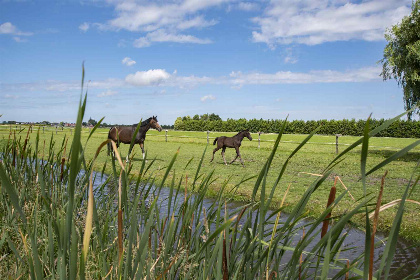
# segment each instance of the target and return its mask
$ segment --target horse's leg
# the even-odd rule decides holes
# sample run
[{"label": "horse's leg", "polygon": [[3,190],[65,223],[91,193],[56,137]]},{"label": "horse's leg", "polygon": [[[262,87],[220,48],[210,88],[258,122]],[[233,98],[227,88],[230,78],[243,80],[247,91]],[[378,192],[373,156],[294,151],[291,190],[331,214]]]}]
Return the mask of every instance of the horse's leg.
[{"label": "horse's leg", "polygon": [[213,153],[212,158],[210,162],[212,162],[213,161],[215,152],[220,149],[218,146],[213,150]]},{"label": "horse's leg", "polygon": [[237,155],[233,161],[230,163],[233,163],[239,156],[240,160],[240,161],[243,167],[245,167],[244,164],[243,160],[242,159],[240,154],[239,147],[235,147]]},{"label": "horse's leg", "polygon": [[225,154],[226,147],[223,147],[222,149],[222,153],[221,154],[224,161],[225,165],[227,165],[227,162],[226,162],[224,154]]},{"label": "horse's leg", "polygon": [[144,143],[139,143],[140,147],[142,151],[143,161],[145,158]]},{"label": "horse's leg", "polygon": [[126,163],[130,162],[129,161],[129,157],[132,151],[133,150],[129,148],[128,155],[127,153],[126,159]]},{"label": "horse's leg", "polygon": [[[115,150],[113,149],[112,151],[113,159],[115,159]],[[119,143],[117,140],[116,144],[117,150],[119,147]]]},{"label": "horse's leg", "polygon": [[235,160],[236,162],[237,157],[238,159],[238,153],[236,156],[230,163],[231,165]]}]

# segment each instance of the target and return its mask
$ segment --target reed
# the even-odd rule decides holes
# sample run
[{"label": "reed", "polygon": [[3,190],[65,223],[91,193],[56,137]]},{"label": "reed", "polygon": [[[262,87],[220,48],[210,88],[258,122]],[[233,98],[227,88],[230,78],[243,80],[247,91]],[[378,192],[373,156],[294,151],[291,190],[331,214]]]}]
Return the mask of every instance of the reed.
[{"label": "reed", "polygon": [[[255,180],[252,199],[245,204],[232,209],[225,206],[231,201],[224,196],[230,178],[227,177],[212,203],[205,203],[205,197],[217,174],[212,171],[206,174],[201,172],[202,157],[193,180],[194,193],[188,193],[184,187],[188,181],[187,174],[176,182],[173,167],[178,153],[168,162],[164,177],[158,184],[150,168],[155,160],[142,161],[140,173],[132,174],[132,165],[125,166],[118,153],[115,161],[111,156],[101,167],[95,160],[98,155],[107,152],[102,149],[108,142],[101,143],[92,159],[87,157],[87,141],[83,146],[80,132],[87,99],[87,92],[80,100],[77,122],[67,160],[64,140],[57,152],[53,134],[50,146],[39,149],[39,136],[34,145],[13,135],[1,151],[0,176],[1,183],[0,198],[0,274],[7,278],[58,279],[188,279],[289,279],[338,278],[367,279],[363,261],[370,252],[370,245],[359,257],[349,261],[339,257],[346,234],[346,226],[357,213],[373,210],[371,203],[374,195],[368,193],[343,215],[328,217],[352,188],[330,197],[327,207],[319,217],[306,224],[302,235],[304,215],[312,195],[328,182],[335,165],[344,158],[345,154],[392,124],[392,120],[370,132],[367,126],[364,136],[336,157],[311,184],[286,218],[280,219],[289,188],[281,180],[290,161],[316,132],[311,133],[289,156],[279,170],[270,170],[283,131],[284,125],[266,162]],[[418,164],[400,200],[392,229],[388,237],[385,254],[381,257],[379,269],[371,273],[373,279],[388,279],[392,272],[391,266],[404,209],[409,193],[418,183]],[[410,145],[370,169],[366,165],[368,158],[367,145],[363,145],[361,156],[361,175],[365,186],[367,177],[374,171],[382,168],[415,147]],[[285,193],[280,207],[273,209],[271,203],[276,188],[284,188]],[[266,181],[269,170],[279,174],[273,186]],[[334,222],[326,233],[320,238],[323,223],[334,218]],[[112,173],[100,182],[107,163],[112,165]],[[16,156],[17,151],[26,152],[23,158]],[[169,186],[168,196],[162,195]]]}]

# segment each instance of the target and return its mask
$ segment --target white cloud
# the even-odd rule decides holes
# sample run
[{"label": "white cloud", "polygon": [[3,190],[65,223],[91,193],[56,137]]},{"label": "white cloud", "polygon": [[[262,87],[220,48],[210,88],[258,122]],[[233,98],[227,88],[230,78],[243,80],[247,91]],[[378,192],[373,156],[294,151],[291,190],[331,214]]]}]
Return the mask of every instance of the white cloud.
[{"label": "white cloud", "polygon": [[114,31],[125,30],[133,32],[141,32],[145,34],[134,42],[134,46],[139,47],[145,47],[150,46],[152,42],[165,42],[188,43],[207,44],[212,42],[208,39],[202,39],[189,34],[180,34],[181,31],[192,29],[200,29],[212,26],[219,22],[215,19],[207,19],[202,15],[206,10],[220,6],[224,3],[230,2],[236,0],[182,0],[160,1],[143,1],[121,0],[109,0],[108,3],[114,6],[116,16],[104,23],[94,23],[90,25],[104,31]]},{"label": "white cloud", "polygon": [[175,34],[168,33],[161,29],[148,33],[145,37],[141,37],[133,42],[134,47],[141,48],[150,46],[154,42],[167,42],[184,43],[205,44],[209,44],[213,42],[208,39],[202,39],[195,37],[191,35]]},{"label": "white cloud", "polygon": [[258,25],[259,30],[252,33],[254,42],[262,42],[268,44],[270,48],[274,48],[279,44],[287,44],[296,43],[310,45],[320,44],[326,42],[354,40],[358,40],[375,41],[382,40],[386,28],[400,21],[402,17],[410,13],[411,0],[382,0],[364,1],[355,3],[351,3],[341,0],[319,0],[315,1],[303,0],[297,1],[293,0],[277,1],[272,0],[266,9],[263,16],[253,18],[252,21]]},{"label": "white cloud", "polygon": [[115,91],[108,90],[104,92],[102,92],[96,96],[101,98],[103,97],[110,96],[117,94],[117,92]]},{"label": "white cloud", "polygon": [[5,96],[4,94],[4,98],[9,99],[16,99],[19,97],[15,95],[6,94]]},{"label": "white cloud", "polygon": [[[368,67],[345,71],[323,70],[315,70],[307,72],[301,72],[281,71],[274,73],[264,73],[256,72],[252,73],[232,72],[229,75],[216,77],[201,76],[201,77],[193,75],[187,76],[178,76],[176,70],[172,74],[162,69],[153,69],[146,71],[140,71],[126,76],[125,80],[113,78],[102,80],[89,82],[88,88],[103,89],[104,91],[98,97],[108,96],[116,93],[115,90],[132,87],[155,86],[176,87],[182,89],[190,89],[198,86],[207,85],[226,85],[235,89],[239,89],[247,85],[269,85],[292,84],[331,83],[349,83],[381,81],[381,67],[377,66],[375,67]],[[4,94],[8,94],[12,92],[25,92],[29,91],[36,92],[42,91],[57,92],[78,92],[80,89],[80,81],[75,81],[71,82],[50,80],[33,83],[2,83],[0,89],[0,93]]]},{"label": "white cloud", "polygon": [[29,41],[20,37],[13,37],[14,40],[19,43],[25,42]]},{"label": "white cloud", "polygon": [[368,67],[344,72],[329,70],[321,70],[311,71],[306,73],[300,72],[280,71],[274,74],[256,73],[243,74],[242,72],[231,72],[229,81],[233,86],[238,87],[249,84],[299,84],[322,83],[331,83],[354,82],[367,82],[381,79],[379,75],[381,71],[381,67]]},{"label": "white cloud", "polygon": [[0,25],[0,34],[14,34],[18,31],[17,30],[16,26],[15,26],[9,22],[7,22]]},{"label": "white cloud", "polygon": [[257,3],[247,2],[240,2],[238,5],[238,9],[245,11],[254,11],[259,9],[259,5]]},{"label": "white cloud", "polygon": [[[115,8],[117,15],[118,16],[107,23],[110,27],[118,30],[121,29],[125,29],[129,31],[152,31],[164,27],[184,26],[185,29],[188,25],[192,25],[189,27],[205,27],[213,24],[213,21],[207,21],[199,17],[192,20],[188,18],[194,17],[194,15],[203,10],[217,6],[231,0],[185,0],[183,1],[169,1],[159,5],[154,0],[147,3],[143,2],[138,3],[131,1],[120,1],[116,3]],[[190,22],[196,22],[193,24]]]},{"label": "white cloud", "polygon": [[202,28],[216,25],[219,22],[213,19],[209,21],[206,20],[202,17],[204,16],[197,16],[189,20],[185,20],[180,22],[177,26],[178,29],[183,30],[189,29],[192,28]]},{"label": "white cloud", "polygon": [[137,63],[135,62],[137,61],[135,61],[128,57],[126,57],[122,60],[122,64],[129,66],[131,66]]},{"label": "white cloud", "polygon": [[90,27],[90,24],[86,22],[82,23],[80,26],[79,24],[79,29],[83,32],[87,32]]},{"label": "white cloud", "polygon": [[22,36],[30,36],[34,34],[31,32],[25,32],[19,31],[19,29],[10,22],[6,22],[0,25],[0,34],[6,34]]},{"label": "white cloud", "polygon": [[295,55],[294,56],[293,49],[291,48],[286,48],[285,52],[285,56],[284,61],[287,65],[287,63],[294,64],[298,61],[298,60]]},{"label": "white cloud", "polygon": [[200,98],[201,101],[204,102],[208,100],[215,100],[216,98],[216,97],[210,94],[211,95],[207,95]]},{"label": "white cloud", "polygon": [[125,79],[125,81],[129,84],[137,86],[147,86],[158,85],[171,77],[171,75],[164,70],[162,69],[152,69],[154,70],[143,71],[139,71],[134,74],[129,74]]}]

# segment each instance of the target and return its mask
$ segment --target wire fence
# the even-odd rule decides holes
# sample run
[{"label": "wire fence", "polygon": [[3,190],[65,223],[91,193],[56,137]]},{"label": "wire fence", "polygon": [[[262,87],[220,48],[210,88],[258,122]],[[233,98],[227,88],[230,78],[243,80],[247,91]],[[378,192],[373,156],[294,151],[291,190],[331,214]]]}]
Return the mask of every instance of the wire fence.
[{"label": "wire fence", "polygon": [[[209,131],[200,132],[184,131],[165,130],[165,134],[161,134],[147,133],[147,138],[164,138],[166,142],[177,142],[175,138],[186,139],[197,139],[197,142],[201,142],[200,140],[207,140],[202,142],[206,142],[211,145],[216,136],[211,136],[210,133],[216,133]],[[71,136],[75,127],[45,126],[32,126],[32,131],[40,131],[40,133],[53,133],[55,134],[70,133]],[[330,138],[335,136],[336,140],[335,142],[316,142],[308,141],[307,144],[314,145],[335,146],[336,153],[339,153],[339,147],[344,147],[352,145],[348,143],[340,143],[339,138],[343,135],[338,134],[334,135],[316,135],[321,138],[322,136]],[[0,130],[3,135],[5,131],[9,132],[21,132],[30,126],[26,125],[0,125]],[[278,135],[274,133],[265,134],[263,133],[258,133],[258,148],[261,148],[261,143],[274,143],[276,139],[262,139],[260,135]],[[389,150],[398,150],[402,147],[385,146],[369,145],[370,148]],[[302,141],[287,140],[283,140],[279,143],[292,144],[300,144]],[[81,132],[90,133],[93,127],[84,127]],[[108,134],[108,131],[96,131],[95,134]],[[216,132],[221,135],[226,134],[232,134],[232,132]],[[196,135],[178,135],[181,133],[193,133]],[[200,133],[204,136],[199,136]],[[171,135],[174,131],[176,133]]]}]

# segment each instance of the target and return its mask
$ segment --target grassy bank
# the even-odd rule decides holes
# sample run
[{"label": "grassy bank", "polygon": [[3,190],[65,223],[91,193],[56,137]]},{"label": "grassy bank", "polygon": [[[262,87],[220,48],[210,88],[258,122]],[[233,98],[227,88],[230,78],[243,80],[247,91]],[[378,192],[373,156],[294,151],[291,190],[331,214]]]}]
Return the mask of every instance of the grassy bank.
[{"label": "grassy bank", "polygon": [[[201,168],[201,173],[206,174],[214,170],[216,180],[210,185],[206,195],[215,196],[223,185],[227,183],[224,195],[235,200],[250,201],[256,179],[243,182],[234,192],[229,191],[242,181],[257,175],[270,154],[277,134],[261,134],[260,148],[258,148],[258,134],[252,134],[253,140],[244,139],[240,150],[245,163],[245,168],[241,167],[239,161],[225,167],[219,150],[215,155],[215,160],[210,163],[212,151],[215,146],[211,145],[215,137],[222,135],[230,136],[234,133],[213,133],[209,135],[210,144],[207,148]],[[314,135],[291,160],[279,184],[274,193],[271,208],[278,206],[289,184],[290,188],[285,205],[285,211],[290,212],[313,181],[336,156],[335,136],[320,136]],[[202,132],[169,131],[166,143],[165,131],[159,132],[152,130],[148,132],[145,144],[149,161],[156,160],[148,171],[161,181],[172,157],[180,147],[177,160],[172,168],[177,171],[175,181],[179,180],[185,173],[190,178],[195,175],[197,166],[207,145],[207,133]],[[347,153],[343,162],[335,166],[325,183],[312,197],[310,203],[305,210],[309,217],[318,217],[323,211],[327,202],[328,193],[337,175],[340,179],[336,189],[338,194],[344,193],[346,187],[351,189],[336,209],[338,215],[349,211],[364,194],[360,173],[361,145]],[[401,197],[420,156],[420,146],[416,146],[405,155],[390,163],[386,167],[367,176],[367,192],[378,195],[381,178],[386,170],[388,171],[383,196],[383,204],[393,201]],[[398,151],[414,143],[419,139],[381,138],[372,137],[369,142],[368,158],[366,166],[368,170]],[[274,156],[267,178],[267,195],[269,194],[286,159],[308,135],[284,135]],[[56,153],[62,149],[61,145],[69,139],[67,144],[69,148],[74,131],[68,128],[49,131],[34,127],[29,141],[34,144],[36,131],[40,130],[40,141],[38,155],[47,158],[51,139],[55,142],[54,149]],[[408,202],[400,235],[419,244],[420,241],[420,228],[419,205]],[[91,159],[99,144],[107,138],[108,129],[97,129],[92,135],[85,149],[85,156]],[[378,226],[379,230],[387,232],[392,224],[397,208],[393,207],[381,213]],[[110,160],[104,149],[99,155],[95,165],[97,170],[101,170],[106,161],[105,173],[112,174],[112,169]],[[132,174],[138,174],[142,163],[141,151],[138,146],[134,148],[132,163]],[[341,152],[361,137],[343,136],[339,138],[339,152]],[[10,127],[2,126],[0,130],[0,145],[4,146],[10,134]],[[351,221],[363,229],[365,223],[363,215],[356,215]],[[17,138],[26,138],[27,126],[21,131],[12,126]],[[420,200],[420,188],[415,188],[408,199]],[[86,127],[80,135],[84,144],[91,131]],[[235,157],[235,149],[227,149],[226,154],[227,161]],[[120,154],[125,157],[128,151],[128,145],[121,145]]]},{"label": "grassy bank", "polygon": [[[329,137],[278,135],[275,143],[266,140],[258,150],[254,142],[245,142],[241,153],[247,165],[244,169],[238,164],[224,166],[220,158],[215,163],[209,164],[211,148],[207,147],[202,138],[173,136],[169,142],[151,132],[146,142],[148,163],[134,153],[130,164],[124,164],[119,154],[126,155],[128,146],[123,146],[116,154],[118,161],[106,156],[106,130],[82,130],[81,125],[85,107],[84,103],[80,105],[76,129],[59,132],[43,133],[39,130],[2,131],[1,140],[0,185],[0,248],[1,258],[0,273],[8,278],[55,279],[117,279],[307,279],[331,277],[335,279],[385,279],[397,273],[392,265],[400,232],[414,239],[418,236],[418,220],[410,214],[411,207],[407,199],[418,196],[418,150],[412,150],[420,141],[387,139],[371,139],[366,126],[364,138],[351,145],[337,158],[331,150]],[[347,235],[345,226],[351,221],[361,224],[362,216],[365,221],[365,247],[360,255],[349,259],[340,256]],[[373,263],[375,243],[383,243],[374,238],[377,225],[391,228],[383,254]],[[393,210],[379,211],[380,204],[392,199],[402,199]],[[94,187],[94,170],[111,174],[106,181]],[[227,209],[226,204],[230,198],[249,202],[235,209]],[[212,204],[204,207],[203,202],[207,194],[216,198]],[[160,197],[164,185],[171,187],[168,196]],[[309,214],[315,218],[303,226],[301,220]],[[405,275],[412,278],[420,272],[414,268]],[[288,218],[280,219],[281,211],[289,210]],[[337,183],[338,178],[347,185],[347,191]],[[367,213],[375,208],[375,216],[369,219]],[[187,188],[194,188],[194,194],[188,194]],[[384,170],[388,170],[389,176],[381,175]],[[343,138],[343,143],[354,140]],[[382,220],[378,225],[379,212]],[[407,144],[408,148],[399,149]]]}]

